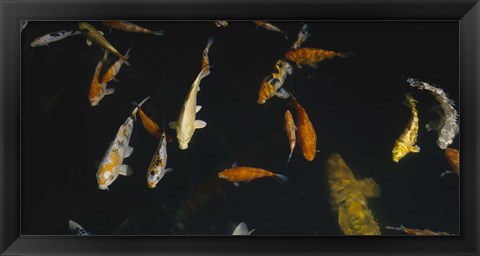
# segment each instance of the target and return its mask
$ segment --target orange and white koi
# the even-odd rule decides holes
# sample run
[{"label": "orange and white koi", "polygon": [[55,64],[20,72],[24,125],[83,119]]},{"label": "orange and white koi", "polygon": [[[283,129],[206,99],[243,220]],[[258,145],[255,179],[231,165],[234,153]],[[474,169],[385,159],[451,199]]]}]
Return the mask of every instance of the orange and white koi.
[{"label": "orange and white koi", "polygon": [[417,229],[407,228],[402,225],[400,227],[396,227],[386,226],[385,228],[387,229],[401,231],[405,232],[405,233],[410,235],[425,236],[446,236],[453,235],[445,232],[435,232],[428,229],[423,230],[419,229]]},{"label": "orange and white koi", "polygon": [[452,171],[446,171],[441,174],[441,178],[442,177],[446,174],[455,174],[460,175],[460,161],[459,150],[458,150],[451,148],[446,148],[445,151],[445,156],[453,169]]},{"label": "orange and white koi", "polygon": [[228,21],[224,20],[218,20],[214,21],[214,22],[217,27],[227,27],[228,25]]},{"label": "orange and white koi", "polygon": [[317,63],[321,62],[326,59],[332,59],[335,57],[347,57],[349,54],[346,53],[336,52],[328,50],[313,48],[300,48],[291,50],[285,53],[285,58],[290,61],[295,62],[300,69],[304,65],[308,65],[314,68],[317,68]]},{"label": "orange and white koi", "polygon": [[287,75],[291,75],[293,71],[291,65],[287,62],[283,60],[278,60],[275,65],[274,72],[263,79],[262,83],[259,90],[259,95],[257,101],[258,104],[264,104],[266,101],[274,96],[284,99],[288,98],[290,96],[288,92],[282,88],[283,85],[286,79]]},{"label": "orange and white koi", "polygon": [[295,96],[291,95],[293,107],[296,109],[297,123],[297,129],[299,140],[305,160],[311,161],[315,158],[317,150],[316,144],[317,138],[315,130],[305,110],[298,102]]},{"label": "orange and white koi", "polygon": [[160,141],[147,171],[147,184],[149,188],[155,188],[158,182],[163,178],[166,173],[173,171],[173,168],[166,168],[167,160],[167,142],[165,132],[162,133]]},{"label": "orange and white koi", "polygon": [[279,33],[284,35],[284,36],[288,41],[288,33],[282,30],[276,26],[264,21],[258,20],[257,20],[253,22],[259,27],[261,27],[267,30]]},{"label": "orange and white koi", "polygon": [[301,28],[297,36],[297,38],[295,42],[294,43],[291,48],[294,50],[298,49],[308,38],[309,36],[310,38],[310,34],[308,31],[308,25],[306,24],[304,24]]},{"label": "orange and white koi", "polygon": [[82,33],[87,37],[87,43],[89,46],[94,42],[104,49],[105,49],[112,53],[116,56],[122,60],[123,60],[126,65],[130,66],[130,64],[127,60],[127,58],[119,53],[103,36],[103,32],[97,30],[90,24],[86,22],[80,22],[79,24],[79,28]]},{"label": "orange and white koi", "polygon": [[209,50],[214,41],[214,36],[211,36],[208,41],[206,46],[204,49],[202,57],[201,69],[203,70],[203,69],[207,68],[208,71],[210,67],[209,61],[209,57],[208,56]]},{"label": "orange and white koi", "polygon": [[99,78],[101,70],[103,66],[103,64],[106,59],[108,55],[107,51],[105,49],[105,53],[103,59],[100,60],[97,65],[90,85],[89,94],[88,96],[90,103],[91,106],[97,106],[106,94],[107,95],[114,93],[114,89],[108,89],[106,88],[107,84],[106,83],[102,83],[100,78]]},{"label": "orange and white koi", "polygon": [[230,169],[226,169],[223,171],[218,173],[218,178],[224,179],[228,181],[233,183],[237,187],[239,187],[239,182],[249,182],[253,180],[265,177],[274,177],[281,183],[288,181],[288,177],[280,174],[276,174],[272,172],[260,168],[250,167],[238,167],[235,162]]},{"label": "orange and white koi", "polygon": [[[128,176],[133,173],[132,169],[128,165],[122,164],[124,159],[129,157],[133,152],[133,147],[129,146],[130,139],[137,113],[138,107],[135,108],[127,119],[120,127],[113,141],[107,150],[100,165],[96,175],[99,189],[103,190],[107,189],[116,180],[119,175]],[[147,97],[138,105],[140,106],[151,97]]]},{"label": "orange and white koi", "polygon": [[[121,68],[123,63],[125,63],[126,62],[121,59],[118,59],[113,65],[108,68],[101,78],[101,82],[103,83],[107,83],[113,80],[116,80],[116,76],[119,72]],[[129,57],[130,47],[125,54],[125,58],[128,59]]]},{"label": "orange and white koi", "polygon": [[297,128],[295,125],[291,112],[288,109],[285,113],[285,123],[286,131],[290,146],[290,153],[287,162],[288,163],[291,158],[292,154],[296,144],[296,132]]},{"label": "orange and white koi", "polygon": [[396,140],[395,145],[392,151],[392,158],[394,162],[398,162],[401,159],[406,155],[411,152],[415,153],[420,152],[420,147],[415,144],[417,140],[419,125],[418,111],[416,109],[416,105],[417,101],[412,97],[410,95],[406,95],[406,100],[405,104],[407,104],[411,109],[411,117],[404,131],[398,140]]},{"label": "orange and white koi", "polygon": [[151,34],[159,36],[163,36],[164,35],[164,31],[160,30],[161,31],[153,31],[149,29],[139,26],[129,22],[117,20],[106,20],[101,22],[108,27],[128,32],[140,33]]}]

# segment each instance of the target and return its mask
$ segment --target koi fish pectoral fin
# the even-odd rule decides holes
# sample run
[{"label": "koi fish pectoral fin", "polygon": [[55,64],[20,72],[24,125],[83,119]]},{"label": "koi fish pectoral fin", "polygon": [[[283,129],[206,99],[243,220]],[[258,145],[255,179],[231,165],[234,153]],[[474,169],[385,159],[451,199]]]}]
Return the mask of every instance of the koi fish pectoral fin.
[{"label": "koi fish pectoral fin", "polygon": [[231,168],[235,168],[238,167],[238,163],[236,162],[232,163],[232,164]]},{"label": "koi fish pectoral fin", "polygon": [[377,183],[371,178],[367,178],[365,179],[364,179],[357,181],[357,187],[358,185],[360,191],[368,198],[375,198],[380,197],[381,193],[380,189]]},{"label": "koi fish pectoral fin", "polygon": [[92,41],[91,41],[87,39],[86,38],[86,42],[88,46],[91,46],[92,45]]},{"label": "koi fish pectoral fin", "polygon": [[106,92],[105,95],[109,95],[114,93],[116,91],[112,88],[108,88],[107,90],[106,88]]},{"label": "koi fish pectoral fin", "polygon": [[253,229],[249,231],[248,234],[249,235],[250,235],[256,230],[254,229]]},{"label": "koi fish pectoral fin", "polygon": [[127,165],[122,165],[120,166],[115,168],[115,171],[117,171],[119,175],[128,176],[129,176],[133,174],[133,170]]},{"label": "koi fish pectoral fin", "polygon": [[165,170],[165,174],[172,172],[174,169],[172,168],[166,168]]},{"label": "koi fish pectoral fin", "polygon": [[199,129],[203,128],[208,124],[204,121],[200,120],[196,120],[194,126],[195,124],[195,129]]},{"label": "koi fish pectoral fin", "polygon": [[196,106],[196,110],[195,110],[197,114],[200,110],[201,110],[202,106],[198,105]]},{"label": "koi fish pectoral fin", "polygon": [[290,95],[285,89],[281,88],[280,89],[276,91],[275,95],[280,98],[282,99],[286,99],[290,97]]},{"label": "koi fish pectoral fin", "polygon": [[434,121],[430,121],[430,122],[426,124],[426,127],[427,131],[433,131],[431,130],[439,131],[441,126],[441,124],[440,120],[436,120]]},{"label": "koi fish pectoral fin", "polygon": [[282,184],[288,181],[289,178],[286,176],[278,174],[276,174],[275,177],[277,180],[278,181]]},{"label": "koi fish pectoral fin", "polygon": [[233,184],[237,187],[241,186],[240,185],[239,182],[233,182]]},{"label": "koi fish pectoral fin", "polygon": [[126,158],[127,158],[132,155],[134,149],[132,149],[134,148],[129,146],[126,148],[125,157]]},{"label": "koi fish pectoral fin", "polygon": [[169,126],[170,128],[175,130],[177,126],[177,122],[175,121],[171,121],[173,122],[169,122]]},{"label": "koi fish pectoral fin", "polygon": [[420,147],[417,145],[416,145],[411,148],[411,152],[416,153],[420,152]]}]

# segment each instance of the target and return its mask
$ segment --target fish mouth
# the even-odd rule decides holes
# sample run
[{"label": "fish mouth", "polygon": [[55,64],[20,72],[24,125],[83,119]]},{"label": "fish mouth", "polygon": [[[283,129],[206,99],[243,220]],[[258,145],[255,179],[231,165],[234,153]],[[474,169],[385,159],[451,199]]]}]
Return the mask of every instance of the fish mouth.
[{"label": "fish mouth", "polygon": [[154,183],[150,183],[149,181],[148,186],[148,188],[155,188],[156,186],[156,184]]},{"label": "fish mouth", "polygon": [[179,144],[179,148],[182,149],[187,149],[188,148],[188,144]]},{"label": "fish mouth", "polygon": [[98,188],[101,190],[108,190],[108,186],[106,185],[98,185]]}]

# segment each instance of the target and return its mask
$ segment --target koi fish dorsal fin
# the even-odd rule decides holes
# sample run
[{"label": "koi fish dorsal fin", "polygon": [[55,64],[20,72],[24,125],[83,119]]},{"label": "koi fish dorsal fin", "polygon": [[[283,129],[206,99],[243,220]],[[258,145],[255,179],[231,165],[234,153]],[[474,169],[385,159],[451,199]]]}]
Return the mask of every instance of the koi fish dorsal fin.
[{"label": "koi fish dorsal fin", "polygon": [[381,193],[380,189],[377,183],[371,178],[367,178],[362,180],[357,181],[357,185],[360,191],[368,198],[373,198],[380,197]]}]

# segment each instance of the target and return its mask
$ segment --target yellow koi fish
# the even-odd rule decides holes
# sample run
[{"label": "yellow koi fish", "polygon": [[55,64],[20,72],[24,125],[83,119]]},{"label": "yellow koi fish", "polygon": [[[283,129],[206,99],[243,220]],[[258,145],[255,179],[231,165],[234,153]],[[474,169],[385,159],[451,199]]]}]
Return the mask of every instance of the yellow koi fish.
[{"label": "yellow koi fish", "polygon": [[[122,164],[124,159],[129,157],[133,152],[133,148],[129,146],[130,137],[133,130],[134,121],[136,118],[136,114],[138,110],[138,107],[135,108],[127,119],[120,127],[115,138],[107,150],[100,165],[96,175],[99,189],[103,190],[107,189],[116,180],[119,175],[128,176],[133,173],[132,169],[128,165]],[[148,97],[138,104],[140,106],[150,98]]]},{"label": "yellow koi fish", "polygon": [[290,146],[290,153],[288,158],[287,163],[290,161],[292,154],[296,144],[296,133],[297,128],[295,125],[292,114],[291,113],[288,109],[285,113],[285,123],[286,131]]},{"label": "yellow koi fish", "polygon": [[396,142],[394,147],[392,151],[392,158],[394,162],[397,162],[410,152],[416,153],[420,151],[420,147],[415,144],[417,140],[419,126],[419,122],[418,113],[416,109],[416,100],[412,97],[410,95],[406,95],[406,103],[411,109],[411,117],[404,131]]},{"label": "yellow koi fish", "polygon": [[287,62],[283,60],[277,60],[273,73],[264,78],[261,85],[259,90],[259,94],[257,102],[259,104],[264,104],[266,101],[274,96],[284,99],[288,98],[291,95],[285,90],[282,87],[286,79],[287,75],[291,75],[293,71],[291,65]]},{"label": "yellow koi fish", "polygon": [[79,24],[79,28],[82,33],[87,37],[87,43],[89,46],[93,42],[94,42],[103,48],[109,51],[122,60],[123,60],[126,65],[130,66],[130,63],[128,62],[126,57],[122,55],[105,39],[100,31],[96,30],[92,25],[86,22],[80,22]]},{"label": "yellow koi fish", "polygon": [[106,20],[101,22],[108,27],[128,32],[140,33],[151,34],[159,36],[163,36],[164,35],[164,31],[153,31],[149,29],[139,26],[129,22],[117,20]]}]

